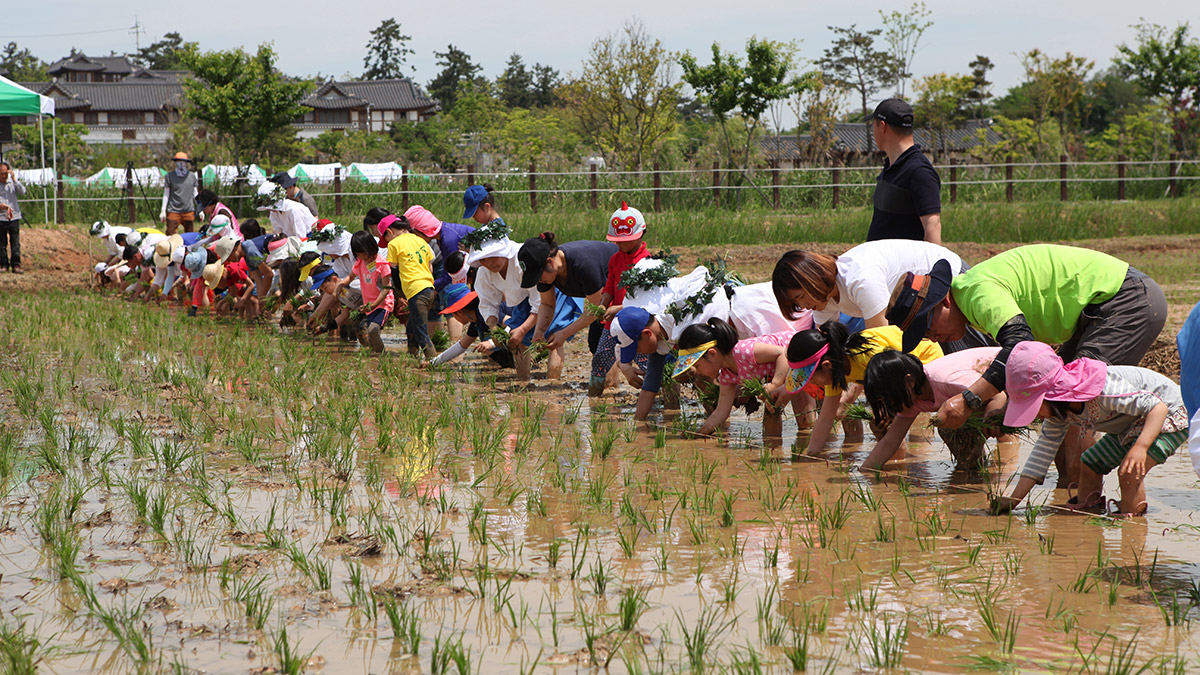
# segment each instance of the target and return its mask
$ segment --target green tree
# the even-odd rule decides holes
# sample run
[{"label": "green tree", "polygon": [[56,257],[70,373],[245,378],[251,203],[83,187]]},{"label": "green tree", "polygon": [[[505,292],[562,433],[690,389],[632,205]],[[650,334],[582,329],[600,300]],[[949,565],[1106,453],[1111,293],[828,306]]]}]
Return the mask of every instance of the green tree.
[{"label": "green tree", "polygon": [[923,2],[916,2],[906,14],[896,10],[887,15],[880,9],[879,14],[884,26],[883,34],[890,47],[890,52],[895,60],[895,68],[892,74],[897,94],[901,98],[905,97],[907,82],[912,75],[911,68],[921,38],[926,30],[934,24],[928,19],[931,14]]},{"label": "green tree", "polygon": [[917,96],[914,112],[921,125],[929,129],[936,139],[942,153],[947,151],[946,141],[947,133],[967,117],[967,106],[970,100],[969,96],[975,85],[975,79],[970,75],[952,75],[944,73],[939,73],[920,78],[914,85],[914,92]]},{"label": "green tree", "polygon": [[625,169],[640,169],[656,148],[675,128],[677,121],[675,109],[682,86],[673,73],[674,55],[663,47],[661,41],[652,37],[639,21],[626,22],[621,34],[611,34],[598,38],[591,46],[579,78],[558,89],[564,100],[572,107],[580,134],[590,145],[598,150],[613,164]]},{"label": "green tree", "polygon": [[534,73],[527,68],[520,54],[513,53],[509,58],[505,69],[501,75],[497,78],[496,87],[500,100],[509,108],[528,108],[534,106]]},{"label": "green tree", "polygon": [[1134,161],[1145,161],[1158,160],[1171,145],[1173,139],[1169,107],[1163,100],[1139,106],[1116,119],[1087,143],[1088,155],[1091,160],[1113,161],[1121,154]]},{"label": "green tree", "polygon": [[987,108],[987,102],[994,96],[991,92],[992,82],[987,79],[989,71],[995,67],[989,57],[978,55],[968,65],[972,69],[971,74],[973,85],[967,97],[974,108],[976,119],[982,119]]},{"label": "green tree", "polygon": [[309,81],[289,79],[275,69],[276,54],[270,45],[262,44],[252,56],[240,48],[232,50],[203,52],[192,49],[185,52],[181,61],[194,76],[182,80],[185,97],[184,116],[202,123],[233,147],[235,161],[240,166],[244,159],[268,163],[271,148],[296,137],[292,124],[305,111],[298,102],[313,87]]},{"label": "green tree", "polygon": [[555,111],[542,109],[516,109],[505,114],[502,125],[495,131],[495,145],[500,152],[518,165],[523,167],[534,161],[539,162],[539,168],[550,170],[560,167],[566,168],[577,161],[579,138],[569,130],[569,122]]},{"label": "green tree", "polygon": [[0,69],[6,71],[12,80],[20,82],[27,82],[44,81],[49,79],[47,72],[47,64],[32,54],[28,48],[20,48],[16,42],[9,42],[0,53]]},{"label": "green tree", "polygon": [[404,68],[408,57],[414,53],[408,46],[411,36],[403,34],[399,23],[394,18],[384,19],[378,27],[370,32],[371,38],[367,43],[362,80],[374,80],[395,79],[404,77]]},{"label": "green tree", "polygon": [[1143,23],[1136,26],[1138,34],[1136,46],[1120,45],[1114,62],[1121,72],[1136,82],[1148,96],[1165,100],[1170,113],[1176,152],[1186,152],[1186,146],[1182,113],[1189,104],[1194,105],[1200,90],[1200,42],[1191,36],[1188,23],[1179,23],[1173,31],[1156,24]]},{"label": "green tree", "polygon": [[751,148],[763,115],[773,102],[787,100],[802,86],[801,81],[792,75],[795,46],[752,37],[747,42],[745,63],[736,55],[722,53],[718,43],[712,44],[712,63],[702,67],[690,53],[681,56],[680,62],[684,72],[684,80],[697,92],[697,97],[705,103],[716,117],[726,142],[727,164],[731,168],[737,165],[728,127],[730,117],[736,110],[745,130],[742,148],[741,174],[747,181]]},{"label": "green tree", "polygon": [[418,124],[404,122],[394,123],[390,126],[389,135],[396,147],[405,166],[419,165],[442,171],[451,172],[457,171],[460,165],[456,147],[460,134],[447,116],[438,116]]},{"label": "green tree", "polygon": [[197,43],[184,41],[179,32],[169,32],[164,35],[163,39],[139,50],[132,60],[144,68],[158,70],[178,70],[183,68],[183,54],[190,49],[197,48]]},{"label": "green tree", "polygon": [[460,152],[466,163],[479,164],[483,154],[493,147],[494,132],[502,124],[504,111],[487,81],[471,82],[461,86],[454,106],[448,114],[449,120],[458,131],[469,140],[465,147]]},{"label": "green tree", "polygon": [[[89,150],[82,137],[87,133],[86,125],[57,123],[57,136],[58,168],[62,173],[81,173],[87,171]],[[5,159],[16,169],[40,168],[42,159],[42,145],[37,124],[27,125],[17,124],[13,126],[15,148],[6,152]],[[52,150],[49,135],[46,131],[46,163],[48,167],[53,165]]]},{"label": "green tree", "polygon": [[1042,156],[1045,148],[1043,124],[1052,116],[1057,123],[1061,151],[1065,153],[1079,153],[1079,146],[1074,142],[1075,134],[1086,117],[1090,100],[1085,97],[1088,74],[1094,65],[1093,61],[1067,53],[1063,58],[1053,58],[1038,49],[1034,49],[1021,57],[1025,72],[1034,113],[1033,118],[1038,137],[1038,157]]},{"label": "green tree", "polygon": [[561,77],[557,70],[547,65],[535,64],[533,92],[534,105],[538,107],[550,107],[556,102],[556,90],[561,84]]},{"label": "green tree", "polygon": [[1143,94],[1140,86],[1121,73],[1116,65],[1096,74],[1088,84],[1088,94],[1091,98],[1092,102],[1084,127],[1089,134],[1101,134],[1111,125],[1118,122],[1127,115],[1141,111],[1152,100]]},{"label": "green tree", "polygon": [[431,97],[439,102],[443,111],[449,111],[454,107],[460,87],[466,83],[474,82],[482,66],[472,63],[470,56],[463,51],[451,44],[445,52],[435,52],[436,62],[442,69],[439,73],[429,84],[428,89]]},{"label": "green tree", "polygon": [[801,88],[792,99],[792,109],[802,126],[807,128],[809,140],[801,149],[802,156],[809,162],[820,162],[829,157],[837,139],[835,130],[835,126],[844,106],[845,90],[837,84],[829,81],[818,71],[813,71],[805,75],[806,86]]},{"label": "green tree", "polygon": [[[817,62],[827,80],[859,94],[863,116],[869,115],[868,99],[885,85],[896,80],[896,72],[900,69],[892,55],[876,49],[874,43],[882,30],[876,29],[863,32],[852,25],[845,28],[829,26],[837,37]],[[869,153],[873,149],[873,137],[870,120],[866,120]]]}]

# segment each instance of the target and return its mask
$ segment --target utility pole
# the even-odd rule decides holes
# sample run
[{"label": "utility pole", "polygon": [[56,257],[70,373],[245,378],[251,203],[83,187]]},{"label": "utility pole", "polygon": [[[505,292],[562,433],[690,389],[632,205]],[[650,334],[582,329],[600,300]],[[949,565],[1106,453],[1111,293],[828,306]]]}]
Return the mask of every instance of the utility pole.
[{"label": "utility pole", "polygon": [[134,35],[135,41],[136,53],[140,53],[140,35],[145,32],[137,15],[135,15],[135,23],[129,32]]}]

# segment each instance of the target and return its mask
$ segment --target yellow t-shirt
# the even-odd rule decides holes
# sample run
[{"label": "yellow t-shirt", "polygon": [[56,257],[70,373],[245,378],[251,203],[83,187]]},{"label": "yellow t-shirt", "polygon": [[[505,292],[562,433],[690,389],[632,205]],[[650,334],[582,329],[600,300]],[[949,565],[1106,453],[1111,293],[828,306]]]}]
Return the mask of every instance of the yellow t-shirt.
[{"label": "yellow t-shirt", "polygon": [[[869,339],[870,348],[864,352],[849,356],[850,368],[846,375],[847,383],[861,382],[865,375],[865,369],[872,356],[887,349],[902,350],[903,331],[898,326],[888,325],[882,327],[866,329],[861,333]],[[940,345],[923,338],[912,353],[924,364],[928,363],[944,355]],[[825,389],[825,396],[840,395],[841,389],[828,385]]]},{"label": "yellow t-shirt", "polygon": [[387,250],[387,260],[397,270],[401,285],[401,291],[406,298],[411,298],[423,290],[434,286],[432,271],[433,252],[425,241],[416,235],[408,232],[401,234],[390,241]]}]

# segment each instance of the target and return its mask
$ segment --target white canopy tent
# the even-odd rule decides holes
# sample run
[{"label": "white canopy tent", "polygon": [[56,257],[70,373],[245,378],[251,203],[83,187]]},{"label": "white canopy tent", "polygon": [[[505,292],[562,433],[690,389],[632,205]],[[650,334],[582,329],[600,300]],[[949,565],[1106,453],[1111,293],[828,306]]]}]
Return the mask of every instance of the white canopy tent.
[{"label": "white canopy tent", "polygon": [[402,167],[394,161],[382,163],[352,163],[343,178],[362,180],[371,183],[381,183],[387,181],[399,181],[403,175]]},{"label": "white canopy tent", "polygon": [[[85,185],[92,187],[112,187],[124,189],[126,185],[126,169],[117,167],[106,167],[84,180]],[[145,167],[132,169],[134,183],[143,187],[162,187],[164,183],[164,170],[157,167]]]},{"label": "white canopy tent", "polygon": [[[343,169],[342,163],[329,163],[327,164],[297,164],[287,171],[288,174],[296,178],[301,182],[311,181],[316,183],[327,184],[333,182],[335,169]],[[343,179],[346,175],[343,171]]]},{"label": "white canopy tent", "polygon": [[[218,182],[222,185],[232,185],[243,167],[232,165],[207,165],[201,170],[201,175],[206,184],[213,181]],[[265,171],[256,164],[250,164],[246,169],[246,179],[249,185],[256,186],[267,180]]]},{"label": "white canopy tent", "polygon": [[39,169],[28,169],[14,170],[17,177],[21,182],[31,185],[53,185],[57,178],[55,170],[48,167]]},{"label": "white canopy tent", "polygon": [[[53,99],[36,93],[0,75],[0,115],[13,116],[25,116],[34,115],[38,117],[39,134],[41,149],[41,169],[46,170],[44,135],[44,118],[48,116],[52,118],[52,171],[57,174],[55,103]],[[44,204],[44,216],[48,221],[50,217],[50,201],[55,201],[55,220],[57,220],[57,200],[46,200]]]}]

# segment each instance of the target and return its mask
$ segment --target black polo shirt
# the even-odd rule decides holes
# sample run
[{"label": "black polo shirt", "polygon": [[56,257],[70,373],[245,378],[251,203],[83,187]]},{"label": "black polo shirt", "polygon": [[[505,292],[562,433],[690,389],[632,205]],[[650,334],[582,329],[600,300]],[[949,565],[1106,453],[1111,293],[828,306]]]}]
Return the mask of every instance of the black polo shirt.
[{"label": "black polo shirt", "polygon": [[941,212],[940,191],[940,178],[933,166],[917,146],[913,145],[902,153],[894,164],[887,162],[878,177],[874,197],[874,211],[866,240],[899,239],[924,240],[925,232],[920,217]]}]

